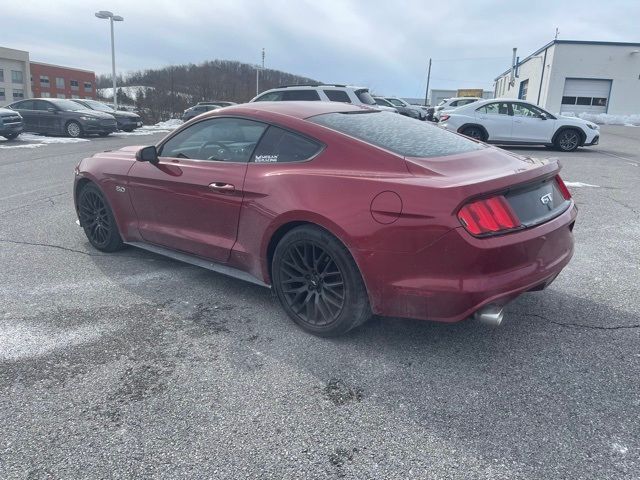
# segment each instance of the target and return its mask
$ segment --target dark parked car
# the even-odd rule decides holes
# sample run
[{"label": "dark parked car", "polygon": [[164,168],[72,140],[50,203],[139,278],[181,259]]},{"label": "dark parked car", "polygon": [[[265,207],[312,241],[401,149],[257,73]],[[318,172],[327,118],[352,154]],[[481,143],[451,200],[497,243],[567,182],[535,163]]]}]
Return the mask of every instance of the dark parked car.
[{"label": "dark parked car", "polygon": [[187,109],[183,112],[182,119],[185,122],[199,115],[208,111],[215,110],[222,107],[218,105],[198,104]]},{"label": "dark parked car", "polygon": [[117,125],[114,116],[107,113],[91,110],[69,99],[40,98],[24,100],[9,104],[8,108],[19,112],[24,119],[24,131],[43,134],[66,135],[72,137],[78,137],[89,134],[96,134],[105,136],[117,130]]},{"label": "dark parked car", "polygon": [[23,119],[19,113],[9,109],[0,108],[0,136],[3,136],[9,140],[15,139],[24,129]]},{"label": "dark parked car", "polygon": [[405,107],[404,105],[400,104],[397,105],[388,98],[380,97],[373,97],[377,105],[382,106],[394,108],[396,111],[402,115],[417,119],[422,119],[423,116],[421,112],[417,111],[416,109]]},{"label": "dark parked car", "polygon": [[570,261],[574,246],[572,231],[578,210],[559,174],[560,166],[556,159],[541,161],[497,149],[440,128],[393,113],[337,102],[253,102],[207,113],[175,130],[155,145],[98,153],[81,161],[75,169],[74,200],[80,224],[93,247],[109,252],[122,248],[125,243],[274,289],[286,313],[307,331],[324,336],[341,334],[365,322],[372,314],[456,322],[474,316],[495,326],[502,321],[502,307],[520,294],[545,289]]},{"label": "dark parked car", "polygon": [[421,120],[426,120],[426,114],[423,110],[418,107],[412,105],[403,100],[396,97],[385,97],[385,99],[393,105],[398,111],[398,112],[407,116]]},{"label": "dark parked car", "polygon": [[115,117],[118,129],[126,132],[130,132],[137,128],[141,127],[143,123],[141,117],[137,114],[132,112],[121,110],[116,110],[109,106],[99,101],[87,99],[73,99],[73,101],[91,110],[107,113]]}]

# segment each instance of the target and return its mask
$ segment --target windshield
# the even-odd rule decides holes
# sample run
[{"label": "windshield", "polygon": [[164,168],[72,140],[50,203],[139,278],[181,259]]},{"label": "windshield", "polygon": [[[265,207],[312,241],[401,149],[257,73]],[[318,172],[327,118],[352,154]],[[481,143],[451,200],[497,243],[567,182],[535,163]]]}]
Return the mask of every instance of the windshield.
[{"label": "windshield", "polygon": [[363,104],[372,105],[376,105],[376,102],[367,89],[360,89],[362,90],[357,90],[355,93],[356,95]]},{"label": "windshield", "polygon": [[107,105],[97,101],[93,100],[83,100],[83,103],[89,106],[91,109],[105,112],[109,113],[113,113],[115,110]]},{"label": "windshield", "polygon": [[436,105],[439,106],[444,105],[447,101],[449,99],[445,99],[441,101]]},{"label": "windshield", "polygon": [[391,106],[389,102],[384,99],[380,98],[376,98],[374,99],[376,103],[377,104],[383,106]]},{"label": "windshield", "polygon": [[308,120],[404,156],[415,157],[434,157],[452,155],[482,149],[480,145],[464,137],[423,122],[419,122],[409,117],[389,112],[380,111],[355,114],[341,113],[333,113],[317,115]]},{"label": "windshield", "polygon": [[53,103],[59,108],[64,111],[69,111],[88,110],[88,108],[81,104],[75,102],[71,100],[55,100]]}]

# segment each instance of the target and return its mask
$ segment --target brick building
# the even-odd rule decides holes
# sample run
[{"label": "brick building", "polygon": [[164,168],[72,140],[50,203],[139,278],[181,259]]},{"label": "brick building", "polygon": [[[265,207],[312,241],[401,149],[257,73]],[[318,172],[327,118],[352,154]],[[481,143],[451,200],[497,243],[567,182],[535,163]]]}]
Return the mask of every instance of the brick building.
[{"label": "brick building", "polygon": [[69,98],[79,98],[96,99],[96,84],[95,73],[91,71],[65,67],[36,62],[30,62],[31,80],[31,89],[34,97]]}]

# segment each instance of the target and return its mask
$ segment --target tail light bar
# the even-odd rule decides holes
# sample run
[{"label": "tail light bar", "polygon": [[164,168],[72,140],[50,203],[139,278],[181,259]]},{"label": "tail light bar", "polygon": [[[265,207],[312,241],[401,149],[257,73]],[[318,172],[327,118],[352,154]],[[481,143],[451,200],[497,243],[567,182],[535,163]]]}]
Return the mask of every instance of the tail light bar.
[{"label": "tail light bar", "polygon": [[556,177],[556,181],[559,189],[565,200],[570,200],[572,197],[570,192],[564,182],[558,174]]},{"label": "tail light bar", "polygon": [[506,231],[515,229],[520,227],[521,223],[503,195],[499,195],[486,199],[477,200],[462,207],[458,213],[458,218],[464,227],[473,235],[484,235],[501,233]]}]

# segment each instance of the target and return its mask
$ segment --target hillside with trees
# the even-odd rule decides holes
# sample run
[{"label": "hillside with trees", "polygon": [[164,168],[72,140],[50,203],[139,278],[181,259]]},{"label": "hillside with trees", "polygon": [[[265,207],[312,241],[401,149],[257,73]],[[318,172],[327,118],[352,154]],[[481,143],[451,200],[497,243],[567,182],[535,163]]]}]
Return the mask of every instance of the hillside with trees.
[{"label": "hillside with trees", "polygon": [[[187,108],[200,101],[224,100],[240,103],[250,100],[256,93],[256,67],[252,65],[230,60],[215,60],[197,64],[179,65],[133,72],[118,77],[118,87],[148,87],[134,89],[136,98],[132,98],[125,93],[132,88],[118,89],[118,100],[120,104],[135,105],[151,122],[177,117]],[[312,79],[276,70],[266,69],[260,71],[260,91],[288,84],[312,84],[320,82]],[[97,88],[111,88],[111,75],[99,75],[97,79]]]}]

